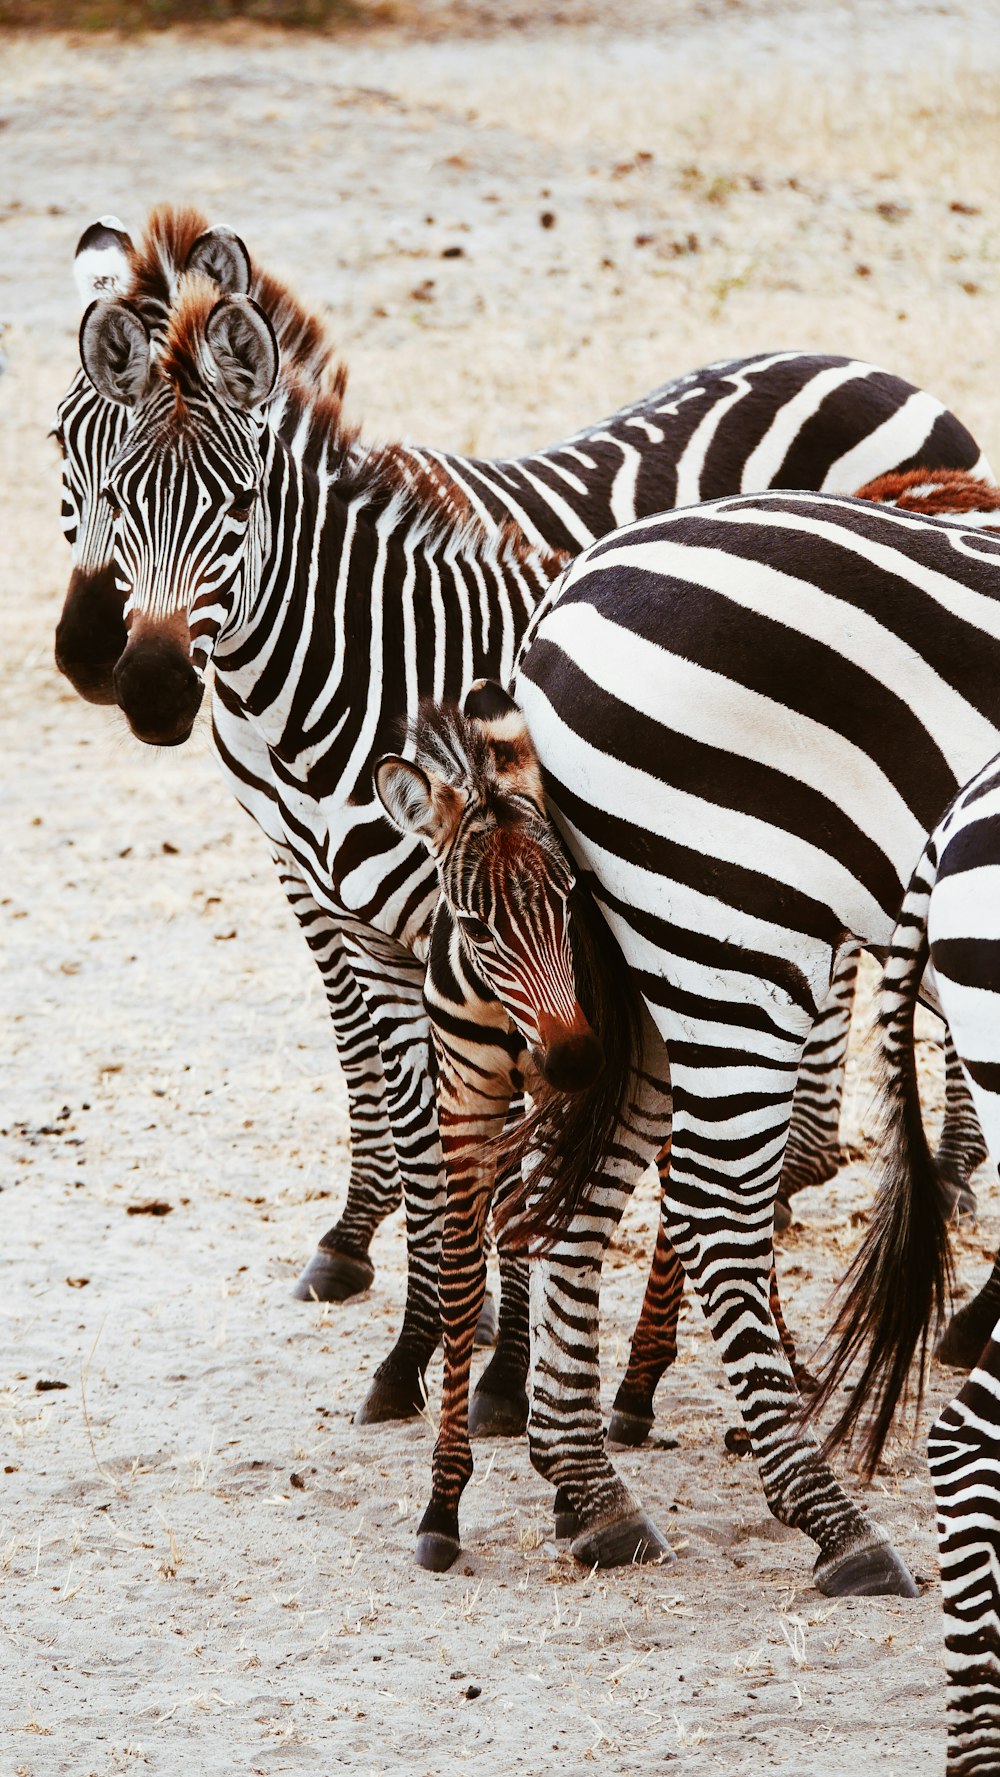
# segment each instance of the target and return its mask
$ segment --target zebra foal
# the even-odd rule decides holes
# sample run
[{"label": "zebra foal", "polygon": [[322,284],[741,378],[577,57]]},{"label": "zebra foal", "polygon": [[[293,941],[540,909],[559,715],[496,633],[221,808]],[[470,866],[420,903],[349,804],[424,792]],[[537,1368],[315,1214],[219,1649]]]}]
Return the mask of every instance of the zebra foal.
[{"label": "zebra foal", "polygon": [[[501,686],[484,681],[472,687],[462,709],[423,707],[410,734],[408,756],[386,755],[375,767],[376,790],[393,824],[425,845],[436,866],[441,893],[430,930],[425,989],[433,1042],[447,1197],[440,1272],[445,1361],[440,1426],[434,1453],[432,1495],[418,1532],[417,1558],[439,1572],[452,1565],[460,1551],[458,1506],[474,1465],[469,1437],[469,1365],[485,1282],[483,1235],[508,1108],[525,1084],[560,1101],[559,1142],[573,1160],[581,1191],[602,1162],[635,1057],[642,1004],[624,973],[606,926],[580,891],[547,814],[538,763],[520,711]],[[669,1557],[668,1547],[646,1514],[632,1506],[605,1454],[599,1418],[587,1411],[563,1429],[576,1466],[565,1473],[555,1501],[556,1535],[572,1535],[574,1552],[587,1566]],[[652,1392],[675,1355],[682,1272],[661,1225],[642,1314],[609,1430],[613,1438],[640,1425],[644,1436],[652,1421]],[[669,1117],[668,1064],[652,1029],[643,1032],[644,1075],[656,1077],[662,1110]],[[596,1344],[589,1364],[589,1395],[600,1389]],[[659,1152],[661,1170],[669,1163],[669,1143]],[[779,1322],[793,1367],[795,1350]]]}]

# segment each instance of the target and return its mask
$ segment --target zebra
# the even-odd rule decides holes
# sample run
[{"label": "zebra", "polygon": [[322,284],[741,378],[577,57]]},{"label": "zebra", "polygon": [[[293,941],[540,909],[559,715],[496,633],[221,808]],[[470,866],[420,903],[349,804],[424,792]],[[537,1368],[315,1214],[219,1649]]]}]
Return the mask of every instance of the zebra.
[{"label": "zebra", "polygon": [[[555,447],[521,459],[491,462],[410,448],[401,459],[460,493],[492,528],[513,517],[538,544],[575,549],[621,521],[664,505],[777,480],[850,491],[855,479],[910,461],[956,464],[981,477],[991,472],[970,435],[937,401],[899,379],[855,360],[784,351],[720,363],[688,374]],[[349,938],[334,915],[317,903],[283,840],[269,756],[239,712],[213,696],[213,734],[223,775],[267,835],[283,886],[321,972],[348,1088],[352,1161],[347,1200],[340,1221],[323,1236],[296,1289],[301,1298],[343,1299],[370,1286],[375,1274],[368,1249],[376,1226],[400,1201],[400,1178],[390,1125],[414,1118],[412,1102],[394,1116],[374,1024],[352,974]],[[125,646],[120,600],[111,577],[108,509],[99,494],[130,415],[126,404],[107,400],[80,375],[63,404],[57,431],[65,453],[64,518],[77,560],[57,638],[57,662],[83,694],[97,701],[115,701],[113,672]],[[259,293],[308,378],[328,372],[330,354],[314,317],[304,316],[299,329],[287,291],[251,272],[247,249],[229,231],[211,230],[193,212],[154,212],[143,249],[136,251],[116,218],[107,218],[84,233],[77,251],[77,278],[84,296],[127,294],[152,330],[161,329],[184,268],[200,264],[222,289]],[[787,1200],[795,1190],[832,1176],[841,1158],[838,1129],[855,966],[848,955],[814,1039],[806,1049],[777,1215],[780,1226],[789,1220]],[[417,1404],[417,1382],[411,1364],[409,1385],[383,1389],[365,1416],[411,1411]],[[952,1162],[961,1184],[962,1143]]]},{"label": "zebra", "polygon": [[[1000,1156],[1000,1009],[996,907],[1000,870],[1000,753],[964,786],[928,840],[910,881],[890,947],[880,998],[885,1113],[879,1143],[883,1182],[871,1226],[850,1274],[837,1325],[839,1334],[822,1381],[825,1401],[853,1355],[867,1347],[867,1362],[832,1434],[834,1442],[854,1429],[863,1410],[874,1408],[862,1445],[865,1467],[873,1471],[919,1347],[918,1395],[922,1395],[928,1330],[942,1313],[950,1271],[947,1202],[928,1149],[919,1108],[914,1050],[914,1016],[919,992],[931,990],[948,1019],[992,1156]],[[948,1682],[948,1777],[995,1771],[1000,1763],[1000,1317],[994,1268],[993,1287],[955,1317],[970,1348],[979,1339],[968,1380],[931,1426],[926,1444],[936,1501]]]},{"label": "zebra", "polygon": [[[886,946],[914,859],[956,788],[996,749],[1000,732],[1000,539],[956,522],[823,495],[773,493],[723,500],[638,522],[593,545],[570,563],[529,625],[511,685],[544,771],[550,809],[613,932],[669,1054],[673,1116],[667,1230],[704,1308],[741,1407],[772,1513],[815,1537],[821,1590],[913,1590],[904,1567],[842,1492],[811,1438],[794,1429],[798,1400],[767,1306],[771,1210],[800,1052],[845,939]],[[585,1295],[577,1217],[566,1235],[508,1198],[498,1207],[505,1235],[553,1242],[532,1289],[537,1363],[566,1390],[596,1337],[596,1286],[589,1318],[579,1308]],[[557,1411],[543,1425],[532,1407],[533,1461],[558,1484],[563,1453]],[[605,1168],[589,1211],[595,1245],[621,1214]],[[554,1188],[564,1159],[556,1147],[548,1154]]]},{"label": "zebra", "polygon": [[[601,1157],[590,1138],[606,1119],[593,1103],[595,1082],[604,1101],[617,1105],[634,1040],[629,1026],[636,996],[617,991],[616,969],[605,960],[610,935],[586,895],[578,892],[566,852],[548,818],[538,763],[520,710],[501,686],[482,680],[470,687],[461,713],[453,707],[422,706],[409,738],[407,757],[389,753],[375,765],[376,792],[394,826],[422,842],[434,860],[441,892],[431,925],[424,996],[430,1017],[448,1195],[440,1267],[445,1366],[431,1500],[418,1528],[417,1560],[437,1572],[451,1567],[460,1552],[458,1504],[474,1467],[469,1432],[469,1364],[485,1283],[483,1235],[496,1169],[497,1147],[511,1104],[525,1082],[548,1093],[585,1094],[580,1116],[565,1116],[560,1139],[576,1156],[581,1182]],[[639,1403],[643,1436],[652,1422],[652,1393],[675,1354],[682,1271],[661,1224],[641,1318],[609,1428],[610,1438],[635,1444]],[[613,1504],[601,1484],[605,1456],[592,1422],[579,1427],[573,1447],[581,1482],[572,1505],[565,1486],[555,1504],[557,1534],[573,1534],[575,1554],[587,1564],[668,1558],[667,1545],[643,1512],[617,1524],[613,1540],[592,1537]],[[668,1064],[661,1048],[655,1064],[662,1103],[669,1105]],[[797,1356],[777,1307],[779,1330],[794,1371]],[[648,1073],[656,1038],[645,1031]],[[662,1172],[669,1164],[668,1142],[657,1157]]]},{"label": "zebra", "polygon": [[[371,790],[370,768],[401,716],[414,713],[421,695],[456,698],[472,676],[510,676],[517,642],[564,560],[503,528],[486,533],[436,471],[419,474],[412,455],[395,447],[360,454],[336,396],[319,399],[290,373],[279,380],[277,347],[265,312],[246,296],[223,296],[203,280],[190,278],[172,310],[168,333],[154,360],[142,323],[118,303],[97,302],[81,327],[81,359],[101,393],[126,404],[148,383],[108,481],[121,583],[128,591],[129,643],[116,669],[119,701],[134,730],[161,741],[183,740],[194,682],[213,659],[217,708],[251,722],[269,752],[286,843],[315,901],[343,922],[355,972],[389,1066],[401,1084],[398,1141],[403,1142],[411,1284],[402,1336],[372,1385],[377,1403],[402,1399],[409,1410],[437,1335],[436,1269],[440,1159],[427,1066],[427,1025],[421,1002],[422,960],[436,889],[432,869],[386,829]],[[165,661],[172,665],[177,717],[150,722],[148,700],[161,700]]]}]

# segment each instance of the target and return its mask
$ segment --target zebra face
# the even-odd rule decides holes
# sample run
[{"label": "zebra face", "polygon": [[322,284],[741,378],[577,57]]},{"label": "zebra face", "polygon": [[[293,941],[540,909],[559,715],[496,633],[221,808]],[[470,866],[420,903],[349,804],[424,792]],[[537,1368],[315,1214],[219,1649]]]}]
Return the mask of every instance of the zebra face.
[{"label": "zebra face", "polygon": [[265,467],[265,420],[259,409],[277,375],[277,349],[269,322],[256,305],[241,297],[217,298],[205,280],[197,278],[173,318],[161,361],[152,363],[149,338],[140,316],[123,303],[95,304],[81,328],[81,354],[87,375],[101,393],[135,412],[100,495],[111,519],[116,580],[128,639],[113,672],[115,696],[137,738],[154,745],[180,745],[190,734],[203,695],[203,675],[220,635],[243,618],[260,582],[266,530],[262,485]]},{"label": "zebra face", "polygon": [[112,515],[100,495],[106,471],[125,435],[127,416],[124,410],[108,406],[81,374],[60,406],[53,432],[63,456],[62,493],[62,525],[72,551],[73,563],[66,599],[56,629],[55,664],[85,700],[100,704],[114,703],[113,670],[127,640],[122,605],[114,570]]},{"label": "zebra face", "polygon": [[527,1042],[535,1068],[547,1084],[559,1092],[583,1091],[593,1085],[605,1062],[602,1047],[586,1019],[578,999],[571,936],[570,899],[574,879],[546,824],[487,825],[458,836],[440,872],[442,890],[463,954]]}]

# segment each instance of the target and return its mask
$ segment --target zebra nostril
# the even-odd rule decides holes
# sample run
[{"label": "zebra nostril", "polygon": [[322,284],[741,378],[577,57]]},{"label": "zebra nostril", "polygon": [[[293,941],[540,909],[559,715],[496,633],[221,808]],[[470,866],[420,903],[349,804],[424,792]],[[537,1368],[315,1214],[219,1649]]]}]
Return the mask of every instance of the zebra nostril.
[{"label": "zebra nostril", "polygon": [[596,1081],[603,1069],[605,1062],[603,1046],[591,1031],[569,1034],[551,1043],[538,1059],[539,1069],[546,1081],[557,1091],[578,1092],[588,1089]]},{"label": "zebra nostril", "polygon": [[204,694],[203,682],[183,651],[168,638],[151,636],[129,643],[115,669],[114,680],[116,699],[137,738],[150,745],[167,746],[181,744],[189,737]]}]

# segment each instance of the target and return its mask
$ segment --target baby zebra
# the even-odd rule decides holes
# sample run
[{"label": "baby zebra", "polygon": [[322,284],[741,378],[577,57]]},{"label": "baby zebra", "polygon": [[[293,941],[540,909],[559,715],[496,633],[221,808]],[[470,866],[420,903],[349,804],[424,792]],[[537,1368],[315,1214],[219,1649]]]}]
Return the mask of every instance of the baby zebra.
[{"label": "baby zebra", "polygon": [[[414,760],[385,755],[375,769],[376,788],[389,817],[402,831],[422,839],[436,862],[441,891],[432,926],[425,983],[437,1074],[438,1107],[448,1191],[440,1275],[445,1364],[440,1430],[434,1454],[432,1498],[418,1532],[417,1560],[438,1572],[451,1566],[460,1551],[458,1506],[473,1467],[469,1433],[469,1369],[486,1276],[483,1237],[509,1105],[523,1090],[561,1100],[560,1132],[565,1150],[574,1154],[580,1194],[600,1164],[623,1092],[622,1072],[638,1047],[639,1001],[620,979],[623,966],[607,927],[575,880],[564,849],[548,818],[538,763],[520,710],[497,683],[480,680],[469,690],[463,712],[426,703],[411,734]],[[618,1482],[604,1455],[601,1429],[583,1420],[565,1440],[576,1449],[580,1473],[556,1489],[556,1534],[572,1536],[579,1559],[602,1565],[668,1556],[665,1542],[641,1510],[621,1521]],[[652,1425],[652,1392],[676,1354],[677,1318],[682,1289],[682,1270],[661,1225],[642,1311],[609,1433],[621,1442],[638,1443]],[[665,1058],[653,1032],[644,1032],[647,1068],[658,1068],[658,1097],[670,1101]],[[472,1417],[473,1430],[488,1429],[480,1384]],[[796,1362],[772,1285],[772,1296],[793,1367]],[[555,1410],[579,1412],[577,1401]],[[601,1533],[614,1515],[614,1534]]]},{"label": "baby zebra", "polygon": [[[920,1347],[919,1385],[922,1389],[928,1325],[943,1309],[950,1270],[947,1198],[930,1154],[920,1115],[914,1055],[914,1011],[928,964],[994,1160],[1000,1155],[1000,754],[965,785],[928,840],[904,901],[884,976],[880,1009],[886,1082],[885,1177],[875,1216],[856,1263],[838,1327],[843,1336],[823,1385],[826,1396],[854,1353],[867,1344],[868,1363],[833,1435],[848,1431],[871,1401],[876,1413],[863,1442],[867,1465],[873,1469],[905,1385],[914,1351]],[[954,1318],[970,1349],[978,1339],[979,1361],[956,1399],[941,1413],[928,1435],[928,1451],[936,1498],[949,1691],[948,1777],[1000,1769],[1000,1266],[985,1290]]]}]

